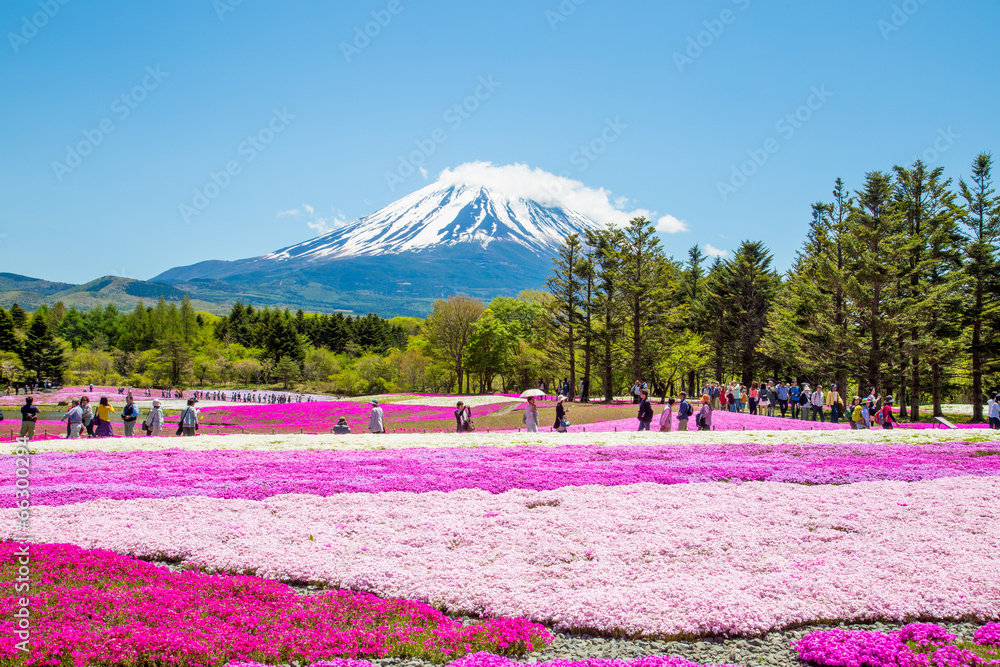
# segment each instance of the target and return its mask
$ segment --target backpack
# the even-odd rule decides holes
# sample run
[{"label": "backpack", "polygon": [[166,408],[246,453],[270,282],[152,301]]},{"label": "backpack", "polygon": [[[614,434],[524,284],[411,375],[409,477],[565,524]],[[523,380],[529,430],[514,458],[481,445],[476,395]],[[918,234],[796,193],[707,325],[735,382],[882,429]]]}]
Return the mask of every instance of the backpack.
[{"label": "backpack", "polygon": [[860,405],[854,407],[851,418],[855,422],[859,422],[863,421],[862,416],[862,409]]},{"label": "backpack", "polygon": [[880,425],[884,424],[885,420],[885,414],[884,410],[879,410],[876,415],[876,423]]}]

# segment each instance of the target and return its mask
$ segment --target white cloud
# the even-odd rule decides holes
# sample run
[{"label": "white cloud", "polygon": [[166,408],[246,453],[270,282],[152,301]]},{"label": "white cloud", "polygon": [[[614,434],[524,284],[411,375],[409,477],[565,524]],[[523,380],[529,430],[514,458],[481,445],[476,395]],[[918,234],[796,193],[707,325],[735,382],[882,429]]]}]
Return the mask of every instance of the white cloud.
[{"label": "white cloud", "polygon": [[686,221],[679,219],[674,216],[668,214],[659,218],[656,228],[660,233],[672,234],[691,231]]},{"label": "white cloud", "polygon": [[277,217],[296,216],[300,213],[299,209],[289,209],[291,210],[280,211],[277,213]]},{"label": "white cloud", "polygon": [[486,187],[493,189],[511,198],[520,198],[533,200],[545,206],[558,206],[576,211],[600,223],[624,226],[634,217],[643,216],[649,219],[655,219],[655,212],[640,208],[629,210],[627,198],[614,196],[608,190],[587,187],[582,182],[519,164],[496,166],[489,162],[472,162],[463,164],[453,169],[444,169],[433,186],[464,185]]},{"label": "white cloud", "polygon": [[314,207],[311,206],[307,204],[303,204],[303,208],[304,208],[310,216],[314,213]]},{"label": "white cloud", "polygon": [[349,222],[341,211],[336,211],[335,213],[325,217],[319,217],[312,221],[307,222],[307,226],[317,232],[318,235],[323,235],[331,232],[343,226]]},{"label": "white cloud", "polygon": [[708,256],[713,257],[725,258],[729,256],[729,251],[719,249],[715,247],[710,244],[706,243],[703,248],[704,253]]},{"label": "white cloud", "polygon": [[418,168],[424,180],[428,180],[428,170],[424,167],[422,166]]}]

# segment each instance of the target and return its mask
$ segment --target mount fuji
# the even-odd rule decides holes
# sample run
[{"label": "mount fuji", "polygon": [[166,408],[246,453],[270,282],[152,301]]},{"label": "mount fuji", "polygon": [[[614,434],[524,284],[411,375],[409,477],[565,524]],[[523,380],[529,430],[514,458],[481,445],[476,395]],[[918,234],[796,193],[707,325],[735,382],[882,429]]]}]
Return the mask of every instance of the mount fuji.
[{"label": "mount fuji", "polygon": [[488,300],[497,295],[513,296],[524,289],[542,287],[552,270],[552,259],[567,236],[649,212],[627,212],[609,201],[607,191],[585,188],[581,183],[521,165],[496,167],[488,163],[471,163],[443,172],[437,181],[371,214],[312,239],[255,258],[233,261],[209,261],[166,271],[152,280],[174,286],[206,301],[240,298],[262,305],[272,304],[315,309],[340,309],[389,315],[426,315],[435,299],[463,293]]}]

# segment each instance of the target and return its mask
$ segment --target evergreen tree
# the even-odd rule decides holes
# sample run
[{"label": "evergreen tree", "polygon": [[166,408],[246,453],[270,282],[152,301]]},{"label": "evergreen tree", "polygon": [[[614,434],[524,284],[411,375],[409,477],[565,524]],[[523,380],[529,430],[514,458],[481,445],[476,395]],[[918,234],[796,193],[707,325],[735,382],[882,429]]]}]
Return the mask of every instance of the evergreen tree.
[{"label": "evergreen tree", "polygon": [[961,219],[965,239],[964,250],[965,269],[970,293],[965,311],[967,323],[971,330],[970,351],[971,355],[973,423],[984,422],[983,407],[984,403],[983,376],[987,367],[986,354],[989,348],[989,338],[998,334],[989,331],[990,311],[998,306],[996,302],[990,303],[990,285],[1000,271],[997,258],[997,247],[1000,242],[1000,198],[996,197],[992,179],[992,154],[984,153],[977,156],[972,166],[971,182],[960,181],[960,192],[965,204],[965,213]]},{"label": "evergreen tree", "polygon": [[20,355],[22,362],[27,370],[34,371],[38,380],[49,379],[60,380],[66,367],[65,355],[61,345],[56,339],[48,325],[46,313],[42,311],[37,311],[31,319],[26,334],[25,342]]},{"label": "evergreen tree", "polygon": [[603,230],[587,230],[587,244],[594,249],[593,256],[594,286],[592,296],[587,306],[590,313],[589,319],[592,323],[591,335],[598,355],[598,365],[601,371],[604,401],[611,402],[614,397],[614,370],[617,365],[619,354],[619,343],[622,327],[621,280],[621,257],[619,250],[623,241],[623,233],[617,229],[609,227]]},{"label": "evergreen tree", "polygon": [[553,347],[552,354],[555,358],[563,359],[568,370],[570,386],[568,398],[573,399],[576,381],[576,340],[578,333],[577,325],[581,318],[580,310],[581,304],[580,264],[583,258],[583,248],[578,234],[570,234],[562,245],[554,261],[553,275],[548,278],[547,284],[552,297],[550,319],[551,343]]},{"label": "evergreen tree", "polygon": [[24,309],[16,302],[14,302],[10,310],[10,314],[13,320],[15,328],[21,331],[24,331],[28,322],[28,315]]},{"label": "evergreen tree", "polygon": [[638,217],[631,220],[623,231],[619,260],[619,285],[625,320],[625,335],[630,347],[630,357],[633,379],[647,379],[652,377],[653,364],[650,353],[649,331],[663,324],[665,306],[670,300],[669,284],[670,272],[653,223],[644,217]]},{"label": "evergreen tree", "polygon": [[19,353],[21,349],[21,342],[16,332],[14,320],[10,313],[0,306],[0,352],[8,352]]}]

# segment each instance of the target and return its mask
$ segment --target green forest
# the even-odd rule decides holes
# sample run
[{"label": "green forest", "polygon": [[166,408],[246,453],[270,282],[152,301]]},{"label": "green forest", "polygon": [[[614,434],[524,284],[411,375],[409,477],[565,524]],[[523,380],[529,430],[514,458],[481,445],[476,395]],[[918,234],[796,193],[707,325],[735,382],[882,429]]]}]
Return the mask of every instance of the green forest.
[{"label": "green forest", "polygon": [[569,379],[573,394],[586,377],[592,399],[612,400],[637,379],[648,381],[658,395],[696,390],[708,381],[779,379],[838,384],[849,395],[875,389],[899,397],[904,419],[924,404],[971,402],[979,421],[986,392],[1000,385],[1000,203],[993,183],[991,155],[976,157],[968,178],[955,181],[921,162],[870,173],[853,189],[840,180],[802,216],[803,243],[790,270],[781,275],[763,242],[743,241],[730,258],[707,258],[696,245],[681,260],[668,256],[651,220],[636,217],[624,228],[609,227],[566,238],[543,290],[528,290],[515,298],[499,297],[488,303],[462,296],[438,300],[427,319],[294,312],[235,304],[225,317],[195,311],[189,301],[138,305],[129,313],[110,306],[82,311],[56,303],[29,313],[17,305],[0,311],[0,383],[23,383],[47,378],[63,383],[165,387],[275,387],[353,395],[389,392],[508,392]]}]

